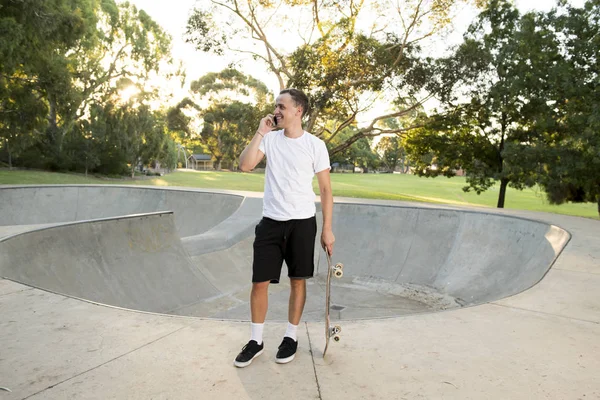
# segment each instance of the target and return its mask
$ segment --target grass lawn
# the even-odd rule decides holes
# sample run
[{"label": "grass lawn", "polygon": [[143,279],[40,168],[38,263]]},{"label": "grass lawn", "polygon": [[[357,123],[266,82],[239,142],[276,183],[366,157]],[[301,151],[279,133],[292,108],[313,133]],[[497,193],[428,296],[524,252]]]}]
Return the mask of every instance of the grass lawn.
[{"label": "grass lawn", "polygon": [[[498,194],[498,185],[479,195],[463,192],[462,188],[465,184],[465,179],[461,177],[448,178],[440,177],[434,179],[422,178],[411,175],[389,174],[331,174],[334,196],[428,202],[445,204],[472,205],[495,207]],[[178,186],[249,191],[263,191],[264,175],[259,173],[205,172],[195,171],[178,171],[162,177],[130,179],[113,179],[72,174],[53,173],[40,171],[0,170],[0,184],[120,184],[166,186]],[[531,189],[520,191],[508,188],[505,204],[506,208],[548,212],[594,218],[598,219],[597,206],[591,203],[579,204],[567,204],[556,206],[548,204],[542,192]],[[318,186],[315,178],[314,185],[317,194]]]}]

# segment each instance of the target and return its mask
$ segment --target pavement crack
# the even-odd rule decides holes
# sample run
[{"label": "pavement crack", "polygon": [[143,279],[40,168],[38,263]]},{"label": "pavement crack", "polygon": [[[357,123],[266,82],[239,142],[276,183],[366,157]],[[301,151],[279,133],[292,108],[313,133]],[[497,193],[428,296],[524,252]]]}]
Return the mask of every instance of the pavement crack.
[{"label": "pavement crack", "polygon": [[45,391],[56,387],[80,376],[86,374],[103,366],[119,359],[128,355],[145,347],[155,343],[184,329],[188,326],[184,326],[176,330],[168,333],[160,337],[142,345],[125,353],[120,355],[100,364],[66,379],[57,383],[51,385],[28,396],[23,398],[22,400],[25,400],[33,397]]},{"label": "pavement crack", "polygon": [[314,353],[312,344],[308,327],[308,322],[305,322],[306,331],[308,339],[309,345],[309,349],[311,356],[314,374],[317,388],[318,392],[318,396],[319,400],[322,400],[321,390],[317,373],[316,368],[314,357]]}]

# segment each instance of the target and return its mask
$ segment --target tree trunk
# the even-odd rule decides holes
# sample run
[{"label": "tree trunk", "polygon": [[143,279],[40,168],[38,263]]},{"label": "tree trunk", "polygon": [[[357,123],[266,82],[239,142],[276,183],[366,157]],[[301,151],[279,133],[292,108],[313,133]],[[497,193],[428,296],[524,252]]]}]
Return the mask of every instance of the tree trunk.
[{"label": "tree trunk", "polygon": [[132,163],[131,172],[131,178],[133,179],[135,175],[135,165],[136,164]]},{"label": "tree trunk", "polygon": [[[498,152],[499,170],[501,174],[504,170],[504,159],[502,153],[504,149],[506,129],[507,129],[507,116],[505,112],[502,112],[501,119],[501,139]],[[504,208],[506,192],[506,189],[509,182],[508,178],[502,178],[501,181],[500,192],[499,194],[497,208]]]},{"label": "tree trunk", "polygon": [[597,209],[599,217],[600,217],[600,195],[598,195]]},{"label": "tree trunk", "polygon": [[49,111],[48,120],[49,124],[50,142],[55,145],[56,141],[56,134],[58,129],[57,122],[57,110],[56,112],[57,105],[54,96],[49,96]]},{"label": "tree trunk", "polygon": [[8,158],[9,170],[12,170],[12,156],[8,139],[6,139],[6,146],[8,154]]},{"label": "tree trunk", "polygon": [[314,126],[316,122],[317,117],[319,113],[319,111],[317,110],[312,110],[309,116],[306,126],[306,131],[312,133],[313,131]]},{"label": "tree trunk", "polygon": [[504,208],[506,192],[507,186],[509,182],[509,180],[505,178],[503,178],[502,180],[501,178],[501,183],[499,195],[498,199],[497,208]]}]

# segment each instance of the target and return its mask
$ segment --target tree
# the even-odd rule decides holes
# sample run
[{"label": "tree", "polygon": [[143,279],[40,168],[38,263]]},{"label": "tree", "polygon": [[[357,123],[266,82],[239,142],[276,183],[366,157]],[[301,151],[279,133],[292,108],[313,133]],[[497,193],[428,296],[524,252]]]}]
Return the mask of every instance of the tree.
[{"label": "tree", "polygon": [[[350,164],[354,167],[361,167],[366,173],[370,169],[376,170],[380,165],[380,161],[378,156],[372,149],[373,138],[365,137],[354,142],[351,146],[347,147],[343,150],[331,155],[330,160],[331,163]],[[358,128],[355,126],[349,126],[344,129],[337,135],[336,139],[328,143],[328,147],[335,147],[339,143],[356,134]]]},{"label": "tree", "polygon": [[177,168],[177,158],[178,154],[177,145],[175,141],[170,138],[166,138],[164,142],[163,146],[157,160],[169,170],[173,170]]},{"label": "tree", "polygon": [[[102,105],[96,104],[91,107],[91,123],[82,125],[84,130],[86,157],[82,159],[80,150],[77,159],[80,166],[83,159],[88,169],[94,169],[99,172],[107,174],[122,174],[127,172],[134,178],[135,168],[139,165],[148,165],[157,160],[165,159],[171,167],[174,163],[170,158],[177,157],[168,152],[174,149],[174,144],[167,143],[170,139],[165,116],[161,111],[152,111],[143,99],[133,98],[127,102],[109,101]],[[68,141],[69,145],[80,145],[77,141]]]},{"label": "tree", "polygon": [[[260,120],[272,106],[272,97],[263,83],[234,69],[227,69],[217,73],[210,73],[191,83],[190,88],[190,96],[180,102],[178,106],[169,111],[169,127],[179,132],[193,144],[194,139],[198,141],[215,157],[215,169],[220,170],[222,161],[227,161],[235,170],[237,159],[243,148],[252,137]],[[204,102],[207,106],[201,107]]]},{"label": "tree", "polygon": [[[438,73],[442,107],[435,116],[428,121],[427,126],[410,134],[406,143],[417,173],[422,176],[454,176],[457,169],[465,169],[468,185],[462,190],[480,193],[492,187],[496,182],[500,183],[497,207],[501,208],[505,205],[506,190],[509,185],[518,189],[533,185],[532,173],[536,166],[529,164],[521,155],[538,141],[539,137],[530,127],[534,124],[546,102],[537,89],[548,69],[544,64],[550,65],[559,56],[553,42],[545,37],[534,13],[520,17],[518,10],[508,0],[491,0],[488,7],[470,27],[463,42],[451,57],[439,59],[435,62]],[[537,68],[532,68],[532,63],[536,64]]]},{"label": "tree", "polygon": [[63,162],[61,153],[64,137],[79,130],[76,125],[89,114],[91,105],[104,102],[117,90],[115,83],[120,78],[128,78],[141,86],[145,85],[151,73],[158,71],[161,62],[170,60],[170,38],[145,12],[128,3],[117,4],[112,0],[57,0],[41,1],[25,0],[21,1],[10,1],[0,9],[0,30],[8,43],[0,46],[1,57],[0,72],[9,87],[21,82],[27,82],[36,97],[43,100],[47,107],[47,126],[38,149],[47,153],[53,165],[60,167]]},{"label": "tree", "polygon": [[148,163],[152,158],[157,157],[161,150],[163,145],[164,135],[162,124],[157,124],[156,117],[151,111],[147,105],[141,105],[137,108],[130,105],[125,105],[115,109],[114,117],[117,122],[119,131],[121,135],[121,143],[128,163],[130,167],[131,177],[134,177],[135,169],[140,163],[143,165]]},{"label": "tree", "polygon": [[542,85],[536,85],[545,100],[538,109],[538,116],[529,129],[539,137],[535,147],[529,147],[523,158],[535,164],[534,179],[542,186],[550,203],[559,204],[569,201],[576,202],[596,202],[600,216],[600,96],[599,72],[600,68],[600,0],[589,0],[580,8],[573,7],[568,4],[547,14],[538,16],[539,26],[544,27],[541,31],[552,40],[560,56],[555,58],[546,68],[538,64],[532,64],[532,68],[543,68],[546,72]]},{"label": "tree", "polygon": [[44,117],[47,111],[46,105],[32,92],[29,82],[19,81],[8,87],[5,79],[0,76],[0,143],[3,142],[7,157],[9,168],[12,169],[14,156],[19,156],[21,151],[31,145],[34,140],[34,134],[45,128],[45,122]]},{"label": "tree", "polygon": [[[40,135],[38,130],[45,126],[41,121],[41,112],[45,118],[55,111],[48,107],[47,94],[43,89],[43,85],[54,85],[58,91],[64,91],[67,66],[56,54],[67,46],[73,46],[85,33],[83,27],[89,4],[86,3],[79,13],[65,1],[56,0],[47,2],[25,1],[14,1],[4,2],[0,8],[0,34],[3,39],[0,43],[0,91],[2,106],[0,113],[1,123],[5,139],[11,137],[4,142],[11,159],[11,146],[15,148],[17,143],[30,145],[30,139]],[[31,112],[36,109],[39,114]]]},{"label": "tree", "polygon": [[401,167],[402,173],[406,173],[408,168],[406,160],[406,152],[402,143],[402,138],[395,136],[391,137],[383,137],[376,146],[376,150],[381,158],[382,162],[387,168],[389,172],[394,172],[399,162],[401,163]]},{"label": "tree", "polygon": [[[395,104],[397,109],[372,118],[368,124],[330,150],[332,154],[341,152],[362,138],[388,133],[399,133],[409,131],[414,126],[404,123],[396,129],[383,128],[379,122],[388,118],[398,118],[411,113],[430,98],[431,94],[421,93],[428,79],[420,66],[419,45],[449,26],[453,8],[460,3],[474,3],[466,0],[424,0],[403,2],[401,6],[393,1],[383,0],[367,4],[363,1],[344,1],[290,0],[268,1],[211,0],[204,9],[195,9],[188,22],[186,39],[195,45],[197,49],[222,54],[224,49],[250,54],[255,60],[262,60],[277,79],[281,89],[292,86],[306,91],[312,99],[312,106],[307,118],[307,129],[330,142],[345,128],[356,122],[380,100]],[[294,15],[294,21],[301,20],[307,22],[302,44],[294,50],[277,48],[274,39],[295,25],[288,15]],[[366,29],[359,24],[357,18],[361,12],[372,14],[372,25]],[[238,47],[245,39],[249,45],[243,50]],[[478,0],[474,4],[481,6],[484,1]],[[227,24],[220,19],[230,17]]]}]

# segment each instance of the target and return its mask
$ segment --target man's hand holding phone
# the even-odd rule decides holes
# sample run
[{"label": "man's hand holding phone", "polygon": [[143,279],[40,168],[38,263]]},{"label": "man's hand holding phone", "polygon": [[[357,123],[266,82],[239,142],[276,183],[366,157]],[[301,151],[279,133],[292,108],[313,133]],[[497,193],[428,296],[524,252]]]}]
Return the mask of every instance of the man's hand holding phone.
[{"label": "man's hand holding phone", "polygon": [[263,136],[267,134],[273,130],[277,125],[277,117],[271,114],[269,114],[260,121],[259,127],[257,132]]}]

